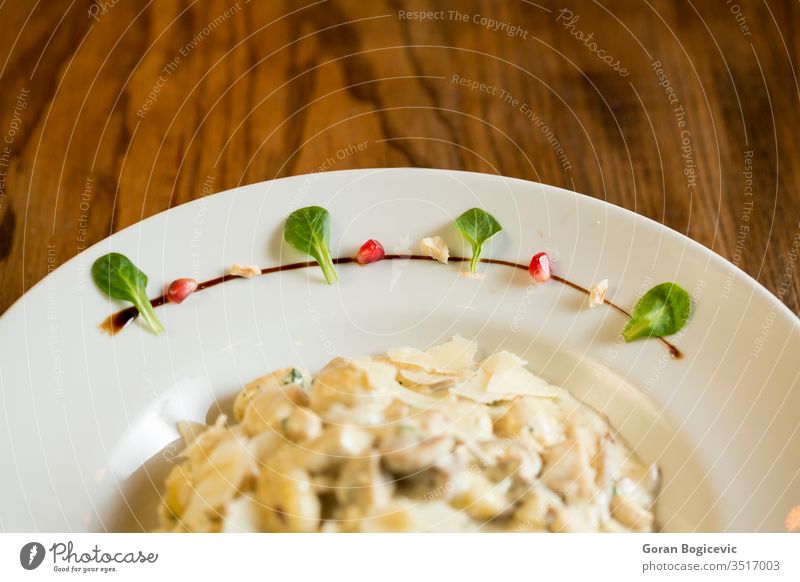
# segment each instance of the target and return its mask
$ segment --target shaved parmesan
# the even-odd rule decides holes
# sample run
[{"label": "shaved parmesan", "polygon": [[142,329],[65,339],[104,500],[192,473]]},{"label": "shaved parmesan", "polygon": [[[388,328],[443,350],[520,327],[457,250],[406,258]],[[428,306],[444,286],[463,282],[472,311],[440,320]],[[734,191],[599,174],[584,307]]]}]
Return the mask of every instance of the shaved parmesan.
[{"label": "shaved parmesan", "polygon": [[414,366],[429,372],[448,373],[460,373],[466,368],[472,368],[475,363],[474,358],[477,351],[476,343],[465,339],[459,336],[454,336],[452,340],[441,345],[433,347],[424,352],[414,348],[405,348],[389,349],[388,356],[394,362]]},{"label": "shaved parmesan", "polygon": [[426,410],[433,408],[439,403],[441,399],[432,398],[416,392],[407,388],[403,387],[398,384],[390,393],[398,400],[408,405],[419,409]]},{"label": "shaved parmesan", "polygon": [[433,386],[444,383],[448,383],[452,384],[454,380],[454,376],[450,375],[436,374],[423,371],[406,369],[401,369],[399,372],[401,378],[409,383],[421,386]]},{"label": "shaved parmesan", "polygon": [[456,335],[451,341],[438,346],[433,347],[427,350],[427,354],[434,360],[435,366],[435,370],[439,372],[458,372],[475,364],[474,358],[477,351],[477,344],[473,342]]},{"label": "shaved parmesan", "polygon": [[562,393],[562,389],[549,384],[523,367],[519,367],[500,371],[492,375],[487,387],[488,391],[492,393],[500,393],[521,396],[533,396],[549,398],[553,398],[558,396]]},{"label": "shaved parmesan", "polygon": [[396,379],[397,371],[395,367],[387,363],[378,361],[368,357],[358,357],[350,360],[351,364],[355,367],[361,370],[366,374],[368,383],[375,391],[380,392],[394,390],[398,385]]},{"label": "shaved parmesan", "polygon": [[502,351],[488,357],[481,363],[479,368],[469,379],[456,385],[452,393],[481,403],[488,404],[505,400],[510,400],[518,396],[531,396],[549,398],[556,397],[563,393],[562,389],[550,385],[542,379],[528,371],[524,366],[528,362],[507,351]]},{"label": "shaved parmesan", "polygon": [[403,348],[396,348],[388,350],[388,357],[394,362],[418,367],[427,371],[432,371],[435,367],[433,358],[429,354],[414,348],[407,347]]},{"label": "shaved parmesan", "polygon": [[457,384],[450,392],[455,395],[470,399],[476,402],[484,404],[490,404],[500,401],[504,399],[504,395],[497,393],[490,393],[488,390],[488,383],[492,376],[482,369],[476,371],[472,376],[463,382]]},{"label": "shaved parmesan", "polygon": [[482,369],[492,374],[510,369],[521,367],[526,365],[527,361],[514,354],[507,351],[501,351],[487,357],[481,364]]}]

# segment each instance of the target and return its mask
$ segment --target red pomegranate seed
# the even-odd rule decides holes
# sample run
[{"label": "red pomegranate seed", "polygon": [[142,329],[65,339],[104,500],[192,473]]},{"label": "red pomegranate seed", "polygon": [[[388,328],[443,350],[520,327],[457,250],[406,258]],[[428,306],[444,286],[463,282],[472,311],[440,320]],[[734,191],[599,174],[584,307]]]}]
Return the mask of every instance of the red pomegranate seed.
[{"label": "red pomegranate seed", "polygon": [[172,282],[169,287],[167,293],[167,297],[169,302],[180,304],[192,293],[198,288],[198,281],[190,278],[181,278]]},{"label": "red pomegranate seed", "polygon": [[357,254],[356,258],[356,262],[363,265],[381,260],[385,257],[385,251],[381,243],[373,239],[369,239],[362,245]]},{"label": "red pomegranate seed", "polygon": [[551,268],[549,256],[544,252],[539,252],[534,255],[529,266],[529,271],[534,280],[538,283],[544,283],[550,280],[551,276]]}]

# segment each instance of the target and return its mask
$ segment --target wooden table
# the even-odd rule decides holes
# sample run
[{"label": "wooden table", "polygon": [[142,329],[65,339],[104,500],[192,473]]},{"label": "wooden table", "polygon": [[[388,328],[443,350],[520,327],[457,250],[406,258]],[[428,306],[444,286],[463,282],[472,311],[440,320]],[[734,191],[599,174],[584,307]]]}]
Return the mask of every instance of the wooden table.
[{"label": "wooden table", "polygon": [[497,173],[566,187],[629,208],[686,234],[743,267],[797,312],[800,285],[794,271],[800,241],[799,88],[796,69],[800,20],[798,3],[754,0],[569,2],[529,1],[310,1],[243,0],[134,2],[129,0],[31,2],[15,0],[0,3],[0,281],[0,312],[57,265],[113,232],[172,206],[241,184],[312,171],[385,166],[423,166]]}]

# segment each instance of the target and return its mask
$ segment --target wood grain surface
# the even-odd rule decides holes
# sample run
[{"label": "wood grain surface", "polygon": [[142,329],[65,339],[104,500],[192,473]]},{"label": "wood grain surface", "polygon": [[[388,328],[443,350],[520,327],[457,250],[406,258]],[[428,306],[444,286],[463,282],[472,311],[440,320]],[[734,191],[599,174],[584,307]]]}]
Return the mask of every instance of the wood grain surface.
[{"label": "wood grain surface", "polygon": [[501,174],[566,187],[636,211],[690,236],[745,269],[797,313],[800,287],[794,268],[800,241],[800,87],[793,63],[799,59],[800,9],[797,2],[742,0],[687,1],[621,0],[594,2],[339,0],[296,2],[271,0],[47,1],[5,0],[0,9],[0,313],[51,270],[95,242],[150,215],[210,193],[253,182],[319,170],[397,166],[450,168]]}]

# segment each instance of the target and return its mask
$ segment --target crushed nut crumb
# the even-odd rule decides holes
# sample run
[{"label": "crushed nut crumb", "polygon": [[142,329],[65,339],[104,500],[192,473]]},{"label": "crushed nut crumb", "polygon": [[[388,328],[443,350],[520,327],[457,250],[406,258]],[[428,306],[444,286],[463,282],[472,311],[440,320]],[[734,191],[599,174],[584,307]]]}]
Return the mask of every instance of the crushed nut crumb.
[{"label": "crushed nut crumb", "polygon": [[439,235],[422,239],[420,243],[420,250],[423,254],[432,258],[442,263],[446,264],[449,258],[449,248],[443,239]]},{"label": "crushed nut crumb", "polygon": [[235,262],[230,270],[230,274],[233,275],[247,278],[251,278],[256,276],[261,275],[261,270],[259,267],[252,265],[241,265]]},{"label": "crushed nut crumb", "polygon": [[589,290],[589,306],[592,308],[603,304],[608,288],[608,279],[603,279]]}]

